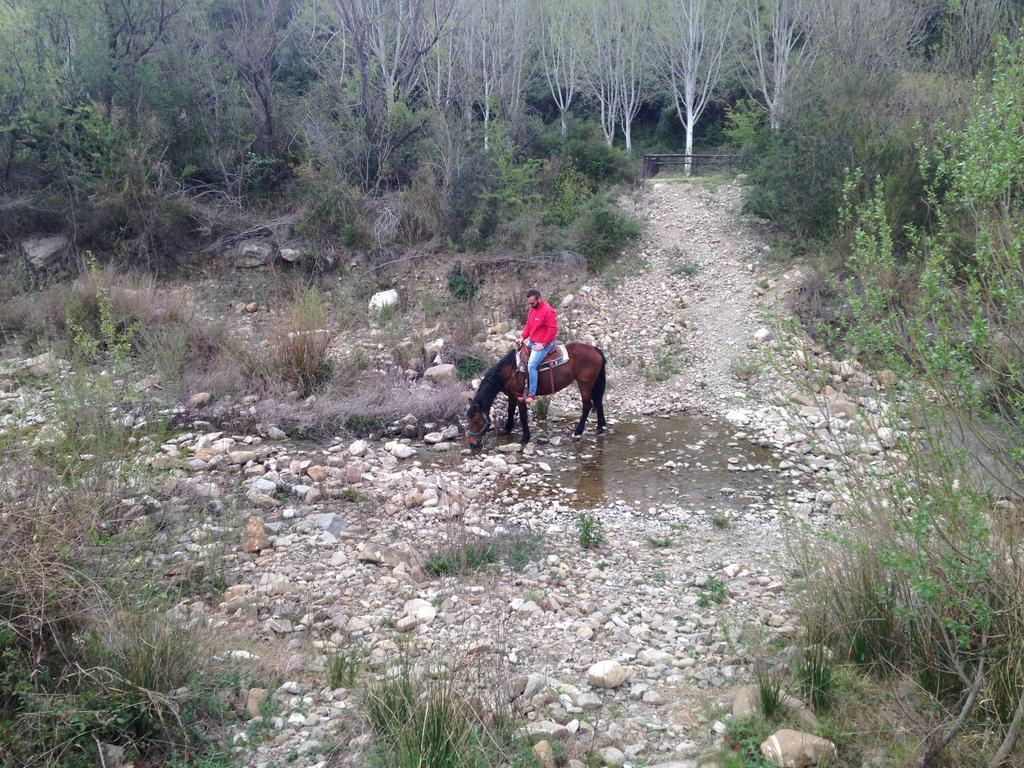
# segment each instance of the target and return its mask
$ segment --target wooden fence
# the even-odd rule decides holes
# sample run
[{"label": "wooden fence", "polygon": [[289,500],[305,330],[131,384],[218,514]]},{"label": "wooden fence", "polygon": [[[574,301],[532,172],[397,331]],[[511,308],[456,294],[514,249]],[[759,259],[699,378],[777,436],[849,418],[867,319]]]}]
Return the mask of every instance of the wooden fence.
[{"label": "wooden fence", "polygon": [[657,154],[649,153],[644,155],[643,170],[643,177],[648,178],[654,176],[665,166],[690,167],[691,173],[698,173],[705,170],[719,170],[736,167],[741,156],[734,154],[719,154],[707,155],[685,154]]}]

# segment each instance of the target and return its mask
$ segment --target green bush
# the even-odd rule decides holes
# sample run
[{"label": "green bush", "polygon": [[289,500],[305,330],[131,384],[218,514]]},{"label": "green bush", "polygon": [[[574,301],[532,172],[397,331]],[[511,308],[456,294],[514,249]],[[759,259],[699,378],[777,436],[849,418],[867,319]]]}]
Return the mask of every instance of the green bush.
[{"label": "green bush", "polygon": [[469,380],[483,372],[487,367],[487,363],[479,357],[473,356],[458,356],[455,361],[456,368],[459,378],[465,381]]},{"label": "green bush", "polygon": [[568,166],[561,171],[552,188],[543,198],[543,222],[561,227],[571,224],[594,194],[595,182],[572,166]]},{"label": "green bush", "polygon": [[604,545],[606,541],[603,522],[596,513],[588,511],[581,511],[577,516],[578,541],[583,550],[598,549]]},{"label": "green bush", "polygon": [[462,262],[458,262],[452,266],[447,275],[447,285],[450,294],[459,300],[467,301],[473,298],[479,288],[479,279],[471,270],[463,266]]},{"label": "green bush", "polygon": [[597,123],[591,121],[576,123],[569,133],[561,153],[571,167],[593,182],[602,185],[629,183],[635,180],[637,174],[636,163],[620,149],[608,146]]},{"label": "green bush", "polygon": [[[1024,483],[1024,349],[1008,340],[1024,338],[1024,263],[1020,258],[1024,232],[1024,103],[1024,42],[1001,43],[991,83],[980,82],[976,100],[961,129],[947,132],[920,151],[922,178],[928,180],[921,202],[932,211],[933,225],[898,238],[885,182],[876,177],[872,193],[858,203],[852,178],[842,223],[850,231],[845,339],[874,368],[892,370],[900,384],[901,412],[890,412],[884,424],[898,434],[910,420],[919,427],[902,443],[890,471],[858,473],[844,490],[847,524],[837,536],[822,544],[803,566],[809,575],[805,609],[809,628],[861,663],[913,677],[941,706],[964,715],[950,738],[962,727],[980,733],[971,723],[985,722],[988,765],[1005,764],[1015,748],[1012,722],[1024,712],[1024,619],[1019,490]],[[924,738],[925,761],[935,759],[946,744],[929,733]]]},{"label": "green bush", "polygon": [[585,212],[576,223],[575,236],[576,246],[585,258],[589,268],[594,271],[599,271],[606,267],[622,250],[628,242],[638,237],[641,231],[639,223],[632,217],[614,208],[612,204],[605,200],[600,200],[590,205]]}]

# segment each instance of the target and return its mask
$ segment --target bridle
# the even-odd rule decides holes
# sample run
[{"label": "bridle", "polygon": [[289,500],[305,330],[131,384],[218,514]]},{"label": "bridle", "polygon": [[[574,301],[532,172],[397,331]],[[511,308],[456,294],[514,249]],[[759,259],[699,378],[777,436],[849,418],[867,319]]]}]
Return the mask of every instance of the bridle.
[{"label": "bridle", "polygon": [[490,430],[492,423],[488,413],[481,411],[484,422],[482,427],[480,430],[476,431],[470,429],[467,422],[466,435],[470,437],[481,437]]}]

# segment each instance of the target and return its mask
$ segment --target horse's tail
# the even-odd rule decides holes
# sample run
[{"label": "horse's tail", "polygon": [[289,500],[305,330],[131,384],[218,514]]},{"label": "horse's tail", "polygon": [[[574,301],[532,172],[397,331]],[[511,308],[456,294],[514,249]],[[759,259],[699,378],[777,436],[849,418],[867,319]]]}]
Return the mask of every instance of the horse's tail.
[{"label": "horse's tail", "polygon": [[602,359],[602,363],[592,391],[592,399],[598,403],[602,402],[606,387],[606,371],[607,361],[605,355],[601,349],[595,347]]}]

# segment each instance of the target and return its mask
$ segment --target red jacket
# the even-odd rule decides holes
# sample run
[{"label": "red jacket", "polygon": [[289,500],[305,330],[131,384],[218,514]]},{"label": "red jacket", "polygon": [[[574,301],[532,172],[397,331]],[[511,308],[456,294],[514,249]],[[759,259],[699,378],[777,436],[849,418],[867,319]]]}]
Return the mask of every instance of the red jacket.
[{"label": "red jacket", "polygon": [[554,341],[557,335],[558,327],[556,315],[552,307],[547,302],[540,300],[536,307],[530,309],[527,321],[522,333],[522,339],[528,339],[540,345],[546,345]]}]

